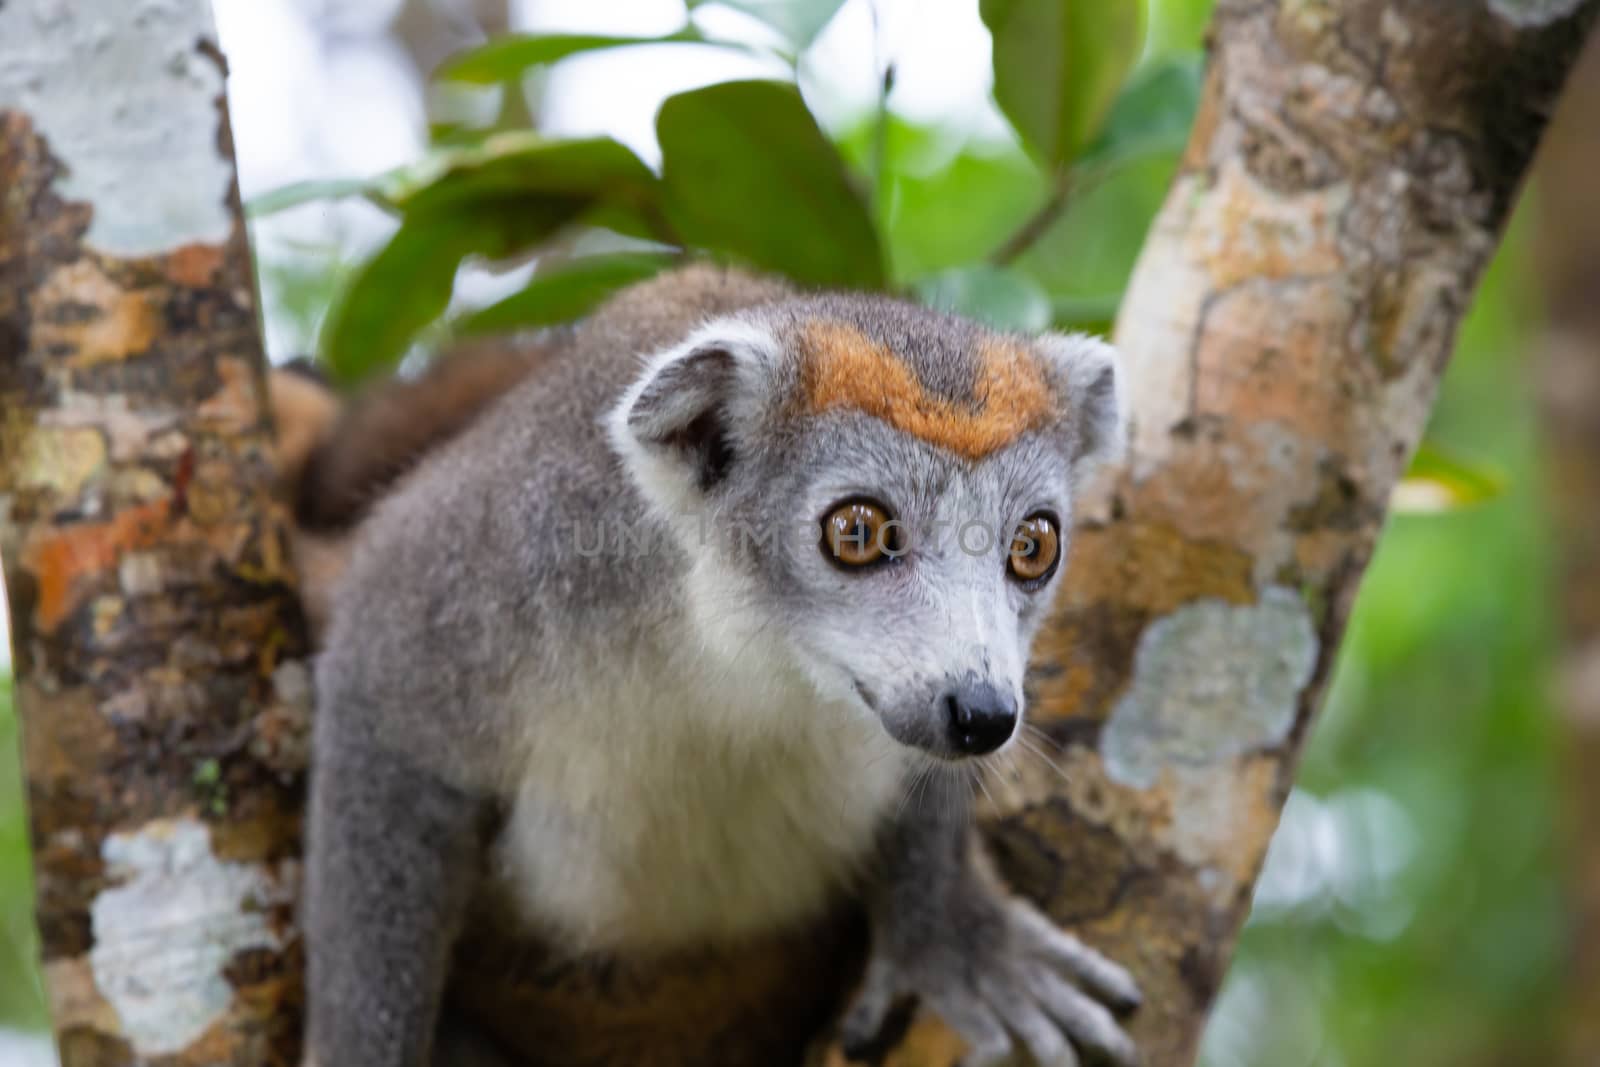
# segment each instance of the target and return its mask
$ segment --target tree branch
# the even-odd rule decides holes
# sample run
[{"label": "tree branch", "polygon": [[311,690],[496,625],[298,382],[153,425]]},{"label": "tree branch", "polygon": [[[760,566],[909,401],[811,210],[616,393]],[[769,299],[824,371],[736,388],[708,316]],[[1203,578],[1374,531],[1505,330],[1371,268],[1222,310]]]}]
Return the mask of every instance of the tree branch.
[{"label": "tree branch", "polygon": [[1167,203],[1152,230],[1119,319],[1117,338],[1129,370],[1135,425],[1127,464],[1086,501],[1059,612],[1039,641],[1034,710],[1063,745],[1067,786],[1041,773],[1023,785],[995,829],[998,851],[1014,881],[1112,955],[1135,964],[1149,997],[1133,1026],[1149,1065],[1190,1063],[1295,770],[1391,491],[1420,436],[1462,315],[1501,232],[1549,113],[1598,5],[1518,5],[1492,0],[1446,4],[1357,0],[1332,5],[1224,0],[1217,6],[1214,53],[1197,126]]},{"label": "tree branch", "polygon": [[1078,190],[1079,182],[1077,173],[1069,168],[1056,176],[1046,200],[998,247],[989,259],[997,265],[1007,267],[1041,240],[1060,218]]}]

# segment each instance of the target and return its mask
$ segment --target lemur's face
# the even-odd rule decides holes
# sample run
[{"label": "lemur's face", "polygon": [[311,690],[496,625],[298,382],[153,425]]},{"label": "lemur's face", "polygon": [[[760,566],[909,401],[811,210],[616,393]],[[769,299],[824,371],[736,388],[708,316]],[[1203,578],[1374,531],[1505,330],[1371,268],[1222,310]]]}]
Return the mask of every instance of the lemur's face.
[{"label": "lemur's face", "polygon": [[692,562],[690,593],[702,631],[728,655],[739,656],[743,636],[780,634],[774,646],[812,683],[820,698],[875,716],[894,739],[944,760],[987,754],[1006,744],[1019,728],[1028,650],[1059,581],[1079,474],[1120,440],[1116,370],[1109,347],[1086,338],[1024,338],[995,334],[963,321],[884,300],[840,297],[807,302],[711,324],[680,348],[657,359],[611,419],[612,438],[646,497],[670,520]]}]

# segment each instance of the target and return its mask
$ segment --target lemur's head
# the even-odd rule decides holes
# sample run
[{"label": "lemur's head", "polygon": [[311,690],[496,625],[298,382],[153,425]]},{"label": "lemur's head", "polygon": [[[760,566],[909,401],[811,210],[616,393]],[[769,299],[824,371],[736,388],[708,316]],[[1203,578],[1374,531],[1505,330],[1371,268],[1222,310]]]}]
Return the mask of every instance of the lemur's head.
[{"label": "lemur's head", "polygon": [[608,419],[611,440],[651,506],[666,517],[691,560],[687,591],[702,640],[736,659],[758,638],[787,655],[824,698],[873,713],[896,740],[945,760],[985,754],[1004,746],[1018,728],[1028,650],[1058,582],[1081,471],[1119,448],[1122,431],[1119,378],[1113,349],[1086,336],[1000,334],[967,321],[880,297],[833,296],[801,299],[712,321],[676,348],[657,354]]}]

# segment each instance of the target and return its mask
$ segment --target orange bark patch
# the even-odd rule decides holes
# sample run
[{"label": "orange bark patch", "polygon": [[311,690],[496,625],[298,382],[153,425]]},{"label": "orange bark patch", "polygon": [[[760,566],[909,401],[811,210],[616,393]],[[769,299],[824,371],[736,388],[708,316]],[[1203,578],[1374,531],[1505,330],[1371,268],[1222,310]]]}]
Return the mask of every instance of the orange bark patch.
[{"label": "orange bark patch", "polygon": [[52,529],[29,545],[24,553],[23,566],[32,572],[39,586],[34,619],[41,631],[49,632],[67,618],[91,587],[95,578],[115,565],[125,551],[144,549],[158,542],[171,519],[171,505],[164,500],[129,508],[105,523],[80,523]]},{"label": "orange bark patch", "polygon": [[[56,270],[34,296],[34,343],[39,347],[65,352],[70,365],[80,367],[121,360],[148,352],[163,324],[157,299],[149,292],[124,289],[90,260],[81,260]],[[78,312],[65,322],[56,317],[59,308],[71,308]]]},{"label": "orange bark patch", "polygon": [[1250,604],[1256,596],[1252,575],[1253,558],[1230,543],[1192,538],[1163,521],[1129,521],[1115,531],[1081,530],[1068,559],[1060,606],[1081,609],[1102,603],[1155,616],[1165,615],[1194,600],[1214,597],[1235,604]]},{"label": "orange bark patch", "polygon": [[807,326],[803,339],[802,380],[806,409],[814,413],[845,407],[862,411],[907,434],[970,459],[980,459],[1014,442],[1020,435],[1048,423],[1055,400],[1037,358],[1019,346],[989,341],[978,351],[979,369],[974,406],[960,405],[930,394],[901,356],[845,325],[818,321]]},{"label": "orange bark patch", "polygon": [[1337,281],[1314,280],[1277,287],[1250,287],[1233,290],[1215,300],[1210,317],[1195,346],[1194,415],[1219,415],[1239,425],[1272,421],[1292,429],[1297,437],[1321,443],[1332,452],[1344,451],[1352,441],[1368,440],[1372,431],[1359,422],[1366,412],[1355,402],[1333,403],[1330,398],[1374,397],[1376,368],[1340,343],[1352,330],[1350,297]]},{"label": "orange bark patch", "polygon": [[200,243],[186,245],[171,253],[166,259],[166,273],[168,278],[176,284],[191,288],[203,288],[213,283],[224,265],[224,247],[217,245]]},{"label": "orange bark patch", "polygon": [[1344,263],[1339,249],[1337,225],[1347,194],[1339,189],[1289,197],[1277,195],[1254,180],[1243,167],[1222,167],[1216,182],[1198,208],[1198,218],[1189,235],[1189,253],[1207,267],[1213,289],[1224,290],[1245,283],[1271,279],[1326,277],[1337,275]]}]

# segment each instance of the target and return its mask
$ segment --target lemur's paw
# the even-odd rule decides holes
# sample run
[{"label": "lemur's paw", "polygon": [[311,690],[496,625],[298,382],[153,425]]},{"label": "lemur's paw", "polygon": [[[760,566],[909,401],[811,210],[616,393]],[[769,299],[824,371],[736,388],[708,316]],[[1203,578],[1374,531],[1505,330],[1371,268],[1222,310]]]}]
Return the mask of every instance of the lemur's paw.
[{"label": "lemur's paw", "polygon": [[971,1047],[963,1067],[1031,1062],[1039,1067],[1079,1067],[1080,1054],[1092,1063],[1137,1067],[1136,1047],[1111,1012],[1134,1009],[1142,998],[1131,974],[1051,923],[1024,900],[1004,900],[977,928],[917,945],[875,945],[860,989],[840,1025],[840,1041],[845,1054],[855,1057],[874,1046],[895,1006],[912,995],[938,1015]]}]

